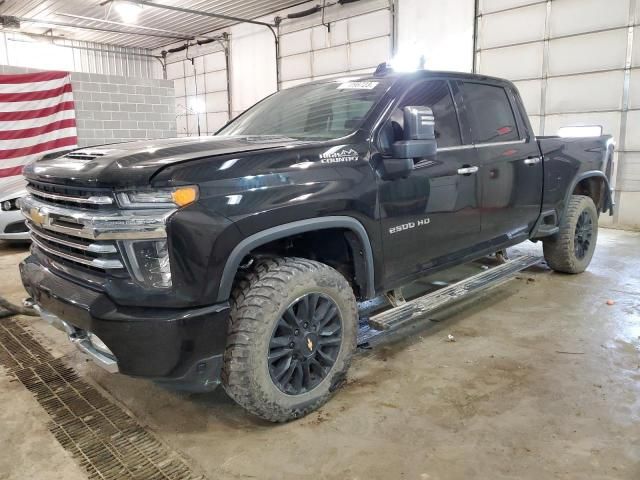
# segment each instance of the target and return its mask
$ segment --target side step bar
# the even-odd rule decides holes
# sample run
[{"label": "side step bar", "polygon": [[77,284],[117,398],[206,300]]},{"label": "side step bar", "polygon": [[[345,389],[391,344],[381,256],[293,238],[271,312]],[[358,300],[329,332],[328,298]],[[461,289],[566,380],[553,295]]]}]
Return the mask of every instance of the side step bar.
[{"label": "side step bar", "polygon": [[519,256],[502,264],[479,273],[459,282],[427,294],[388,310],[369,318],[368,323],[370,328],[380,331],[389,331],[397,328],[411,321],[473,294],[501,284],[512,278],[517,273],[540,262],[541,258],[533,256]]}]

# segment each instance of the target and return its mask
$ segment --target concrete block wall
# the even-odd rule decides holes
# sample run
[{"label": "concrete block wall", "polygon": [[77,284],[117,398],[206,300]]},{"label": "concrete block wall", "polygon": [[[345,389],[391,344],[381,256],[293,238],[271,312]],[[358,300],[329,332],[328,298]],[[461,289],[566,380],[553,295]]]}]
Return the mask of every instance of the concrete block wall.
[{"label": "concrete block wall", "polygon": [[[168,80],[146,79],[88,73],[70,73],[76,111],[76,117],[79,147],[147,139],[176,137],[175,96],[173,82]],[[17,74],[35,72],[39,70],[29,68],[0,65],[0,74]]]},{"label": "concrete block wall", "polygon": [[165,80],[142,79],[108,75],[80,73],[72,73],[71,78],[75,101],[78,136],[80,146],[85,146],[147,139],[176,137],[175,96],[173,82]]}]

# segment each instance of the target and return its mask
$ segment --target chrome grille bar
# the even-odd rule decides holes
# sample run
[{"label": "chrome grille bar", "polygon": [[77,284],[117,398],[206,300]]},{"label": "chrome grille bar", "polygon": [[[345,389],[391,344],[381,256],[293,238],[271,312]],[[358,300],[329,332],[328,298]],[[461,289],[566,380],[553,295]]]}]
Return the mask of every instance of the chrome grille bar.
[{"label": "chrome grille bar", "polygon": [[139,211],[129,210],[125,211],[121,210],[102,211],[96,212],[49,204],[32,195],[21,198],[20,207],[24,216],[36,226],[43,229],[89,240],[153,239],[166,238],[166,219],[176,210],[153,210]]},{"label": "chrome grille bar", "polygon": [[96,268],[105,270],[116,269],[124,269],[123,265],[121,261],[117,259],[102,259],[98,258],[90,260],[70,253],[60,251],[54,248],[48,246],[43,243],[34,235],[30,236],[34,244],[43,251],[55,256],[74,262]]},{"label": "chrome grille bar", "polygon": [[27,221],[27,226],[29,229],[31,234],[50,242],[59,244],[64,246],[97,254],[102,254],[117,253],[116,245],[106,244],[95,244],[97,243],[85,244],[52,236],[36,229],[36,228],[31,222]]},{"label": "chrome grille bar", "polygon": [[41,191],[30,186],[27,186],[26,189],[31,195],[45,199],[57,201],[71,202],[80,204],[99,205],[109,205],[114,203],[113,197],[107,196],[91,196],[86,198],[52,193]]}]

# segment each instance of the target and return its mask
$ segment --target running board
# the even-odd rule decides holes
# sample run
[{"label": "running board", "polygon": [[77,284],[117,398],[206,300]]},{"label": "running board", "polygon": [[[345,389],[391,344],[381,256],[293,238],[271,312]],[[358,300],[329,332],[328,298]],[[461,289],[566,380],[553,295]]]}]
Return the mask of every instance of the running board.
[{"label": "running board", "polygon": [[373,329],[381,331],[388,331],[398,328],[406,323],[474,294],[501,284],[512,278],[517,273],[540,262],[542,258],[533,256],[520,256],[500,265],[484,271],[452,285],[445,287],[395,307],[369,318],[368,325]]}]

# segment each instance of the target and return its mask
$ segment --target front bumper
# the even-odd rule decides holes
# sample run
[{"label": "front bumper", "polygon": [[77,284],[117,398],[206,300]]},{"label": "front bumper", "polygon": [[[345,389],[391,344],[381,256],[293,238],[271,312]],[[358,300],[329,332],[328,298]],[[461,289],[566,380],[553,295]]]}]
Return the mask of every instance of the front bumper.
[{"label": "front bumper", "polygon": [[[133,376],[149,378],[172,383],[194,390],[210,390],[219,384],[223,353],[225,348],[229,307],[227,303],[192,309],[125,307],[117,305],[105,294],[55,274],[38,262],[33,255],[20,264],[20,268],[23,284],[43,316],[64,329],[77,346],[108,370]],[[89,334],[97,336],[108,348],[100,350],[90,341]]]},{"label": "front bumper", "polygon": [[26,241],[30,239],[25,223],[25,219],[20,210],[0,211],[0,240],[21,241]]}]

